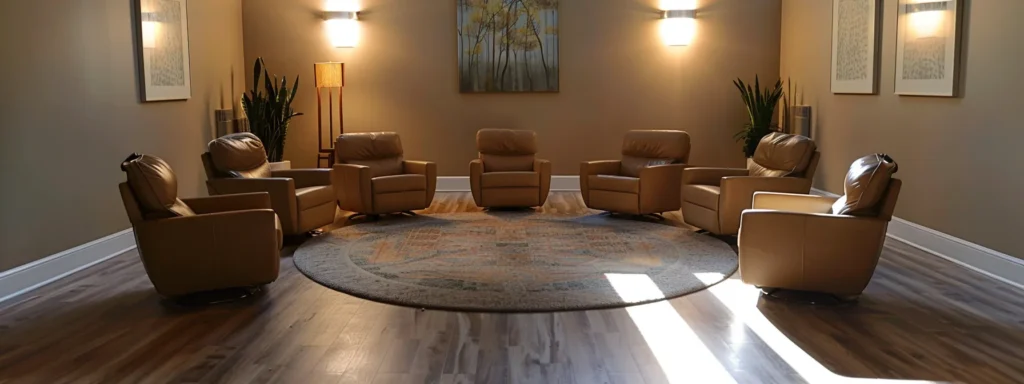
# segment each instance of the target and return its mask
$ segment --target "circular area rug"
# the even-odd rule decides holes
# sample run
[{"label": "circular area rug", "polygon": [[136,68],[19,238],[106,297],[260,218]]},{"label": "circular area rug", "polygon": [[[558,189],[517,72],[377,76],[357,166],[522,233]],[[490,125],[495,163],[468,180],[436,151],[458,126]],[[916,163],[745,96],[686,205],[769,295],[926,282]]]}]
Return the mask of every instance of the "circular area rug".
[{"label": "circular area rug", "polygon": [[626,306],[671,298],[698,291],[731,275],[737,268],[737,257],[732,248],[720,240],[669,225],[613,218],[603,215],[564,217],[532,213],[463,213],[386,220],[343,227],[308,241],[294,253],[294,263],[306,276],[327,287],[362,298],[393,304],[422,308],[493,312],[525,312],[593,309]]}]

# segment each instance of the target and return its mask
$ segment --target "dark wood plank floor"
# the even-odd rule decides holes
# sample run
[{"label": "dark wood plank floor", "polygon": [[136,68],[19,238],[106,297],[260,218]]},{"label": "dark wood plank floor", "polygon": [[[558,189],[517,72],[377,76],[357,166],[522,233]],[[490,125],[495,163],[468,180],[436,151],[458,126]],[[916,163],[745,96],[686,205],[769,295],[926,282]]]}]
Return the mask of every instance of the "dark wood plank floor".
[{"label": "dark wood plank floor", "polygon": [[[538,314],[486,314],[422,311],[365,301],[321,287],[296,271],[289,255],[281,260],[281,276],[260,299],[197,309],[181,308],[159,300],[133,251],[0,306],[0,383],[114,382],[361,383],[599,383],[733,382],[744,383],[856,382],[874,383],[874,378],[981,383],[1024,382],[1024,296],[1021,291],[899,243],[889,242],[873,281],[858,305],[842,308],[819,308],[759,299],[755,291],[734,278],[711,289],[674,300],[626,309]],[[439,194],[428,213],[476,211],[469,194]],[[554,193],[542,212],[586,213],[578,193]],[[667,223],[684,227],[674,212]]]}]

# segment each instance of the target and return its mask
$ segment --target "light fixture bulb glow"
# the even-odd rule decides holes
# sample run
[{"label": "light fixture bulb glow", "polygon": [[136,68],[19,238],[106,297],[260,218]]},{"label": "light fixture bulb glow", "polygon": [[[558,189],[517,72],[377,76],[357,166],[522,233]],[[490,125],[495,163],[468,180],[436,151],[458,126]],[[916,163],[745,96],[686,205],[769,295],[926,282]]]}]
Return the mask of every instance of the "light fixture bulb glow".
[{"label": "light fixture bulb glow", "polygon": [[157,43],[157,37],[159,33],[160,23],[155,21],[144,21],[141,23],[142,33],[142,44],[143,48],[149,49],[156,48]]},{"label": "light fixture bulb glow", "polygon": [[326,29],[332,46],[340,48],[356,47],[358,43],[360,35],[360,29],[357,21],[353,19],[332,19],[325,22]]},{"label": "light fixture bulb glow", "polygon": [[915,12],[907,14],[909,27],[911,33],[914,38],[919,38],[940,37],[944,36],[945,18],[946,12],[939,10],[930,10],[932,11]]},{"label": "light fixture bulb glow", "polygon": [[669,18],[662,20],[661,29],[662,38],[665,44],[671,46],[686,46],[691,44],[696,34],[696,19],[684,17],[682,18]]}]

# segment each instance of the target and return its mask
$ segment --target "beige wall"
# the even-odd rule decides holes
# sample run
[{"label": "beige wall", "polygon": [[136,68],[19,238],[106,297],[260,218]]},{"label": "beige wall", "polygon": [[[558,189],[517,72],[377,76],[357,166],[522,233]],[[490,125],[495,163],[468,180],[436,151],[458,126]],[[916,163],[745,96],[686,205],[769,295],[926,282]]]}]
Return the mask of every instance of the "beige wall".
[{"label": "beige wall", "polygon": [[696,42],[690,47],[663,46],[658,30],[658,0],[562,0],[560,8],[560,94],[459,94],[457,80],[456,0],[362,0],[362,42],[354,49],[331,48],[316,13],[325,0],[244,0],[243,9],[246,63],[262,55],[273,73],[304,78],[295,107],[308,115],[295,119],[289,135],[285,156],[297,166],[313,166],[316,154],[316,105],[312,79],[313,62],[346,61],[345,125],[348,132],[393,130],[401,133],[408,158],[438,161],[441,175],[468,175],[468,162],[475,157],[475,131],[483,127],[529,128],[538,131],[540,155],[551,160],[556,174],[577,174],[580,161],[618,157],[622,134],[629,129],[681,129],[690,132],[693,142],[692,163],[741,166],[743,156],[731,137],[742,125],[746,113],[730,81],[738,76],[752,79],[755,74],[771,78],[778,73],[780,0],[701,0]]},{"label": "beige wall", "polygon": [[881,64],[880,96],[834,95],[830,93],[831,0],[783,0],[781,74],[803,85],[807,103],[815,108],[815,138],[821,148],[822,160],[815,186],[834,192],[842,192],[843,179],[848,166],[855,158],[875,152],[889,153],[900,165],[898,176],[905,181],[896,214],[905,219],[1019,257],[1024,257],[1024,245],[1017,232],[1024,224],[1024,207],[1019,203],[1024,191],[1020,170],[1024,157],[1020,144],[1024,139],[1020,116],[1022,110],[1020,92],[1024,85],[1019,65],[1024,58],[1024,45],[1017,41],[1024,33],[1024,25],[1018,22],[1019,15],[1024,14],[1024,2],[1017,0],[987,0],[967,2],[963,56],[962,98],[899,97],[893,94],[896,38],[896,0],[885,0]]},{"label": "beige wall", "polygon": [[219,105],[220,92],[229,92],[232,67],[238,71],[237,93],[243,88],[241,77],[242,59],[241,0],[195,0],[188,2],[193,96],[188,102],[140,103],[138,97],[129,0],[20,0],[0,2],[0,70],[4,77],[0,107],[0,179],[4,180],[0,202],[0,270],[5,270],[130,227],[116,188],[124,178],[118,164],[133,150],[166,158],[179,174],[179,192],[187,197],[205,193],[203,170],[199,156],[211,134],[213,108]]}]

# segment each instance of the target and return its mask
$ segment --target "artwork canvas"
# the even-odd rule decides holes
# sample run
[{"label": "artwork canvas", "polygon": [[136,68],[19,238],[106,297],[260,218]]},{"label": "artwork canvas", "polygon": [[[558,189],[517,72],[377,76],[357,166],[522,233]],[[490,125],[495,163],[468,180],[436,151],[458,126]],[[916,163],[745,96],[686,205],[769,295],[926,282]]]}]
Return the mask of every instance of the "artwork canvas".
[{"label": "artwork canvas", "polygon": [[187,11],[187,0],[137,0],[136,9],[136,36],[142,99],[146,101],[183,100],[191,98],[191,86]]},{"label": "artwork canvas", "polygon": [[457,0],[459,88],[462,93],[507,92],[559,92],[559,81],[558,0]]},{"label": "artwork canvas", "polygon": [[895,93],[901,95],[932,96],[955,97],[957,92],[962,10],[962,0],[899,0],[896,68],[895,79]]},{"label": "artwork canvas", "polygon": [[878,90],[878,54],[880,31],[880,0],[833,0],[831,89],[834,94],[876,94]]}]

